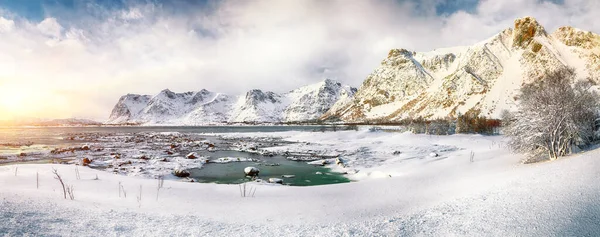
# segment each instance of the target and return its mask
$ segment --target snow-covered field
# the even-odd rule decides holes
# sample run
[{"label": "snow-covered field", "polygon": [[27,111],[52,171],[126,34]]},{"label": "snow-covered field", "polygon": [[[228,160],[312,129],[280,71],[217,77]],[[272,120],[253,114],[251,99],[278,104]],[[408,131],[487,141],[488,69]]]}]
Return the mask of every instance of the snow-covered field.
[{"label": "snow-covered field", "polygon": [[[42,164],[0,166],[0,234],[11,236],[30,235],[122,236],[387,236],[600,236],[600,185],[596,184],[600,177],[600,150],[592,150],[553,162],[524,165],[519,163],[521,157],[508,151],[501,136],[460,135],[444,136],[417,135],[405,133],[371,132],[362,130],[337,132],[293,132],[228,134],[224,137],[281,137],[293,143],[265,149],[274,151],[331,153],[342,154],[344,165],[330,164],[332,168],[347,172],[356,182],[333,185],[302,187],[249,183],[247,188],[256,187],[255,197],[240,197],[240,186],[190,183],[167,180],[157,194],[157,180],[119,175],[79,166],[80,179],[76,179],[75,166]],[[56,168],[68,185],[73,185],[75,200],[64,200],[60,183],[53,178],[52,168]],[[127,196],[119,192],[119,183],[123,186]],[[39,188],[36,187],[36,174],[39,174]]]}]

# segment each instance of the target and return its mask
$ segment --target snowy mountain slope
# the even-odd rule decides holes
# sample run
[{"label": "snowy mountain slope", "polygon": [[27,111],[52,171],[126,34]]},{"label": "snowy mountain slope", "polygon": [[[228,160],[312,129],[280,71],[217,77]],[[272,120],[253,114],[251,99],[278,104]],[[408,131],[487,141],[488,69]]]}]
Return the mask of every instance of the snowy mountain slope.
[{"label": "snowy mountain slope", "polygon": [[347,100],[354,95],[356,89],[332,80],[327,79],[316,84],[305,86],[287,93],[280,94],[273,92],[264,92],[258,89],[252,90],[241,96],[234,96],[203,90],[196,92],[175,93],[167,89],[154,96],[127,95],[122,97],[114,108],[108,123],[132,123],[155,124],[188,125],[222,124],[227,123],[264,123],[295,122],[315,120],[320,117],[340,100]]},{"label": "snowy mountain slope", "polygon": [[240,96],[234,106],[234,109],[228,122],[238,123],[245,122],[278,122],[282,121],[282,113],[285,108],[286,104],[284,100],[284,97],[273,92],[266,92],[257,89],[247,92],[245,96]]},{"label": "snowy mountain slope", "polygon": [[315,120],[325,113],[340,100],[346,100],[352,97],[357,89],[329,79],[327,79],[319,83],[303,87],[292,91],[286,94],[286,96],[290,102],[284,112],[284,116],[283,120],[288,122],[297,121],[304,121]]},{"label": "snowy mountain slope", "polygon": [[222,123],[227,121],[230,115],[233,104],[234,98],[228,95],[220,93],[212,93],[208,100],[202,103],[189,113],[183,116],[181,124],[190,125],[215,124]]},{"label": "snowy mountain slope", "polygon": [[393,49],[374,72],[369,75],[357,92],[353,100],[338,104],[324,115],[322,119],[339,118],[345,121],[362,121],[366,120],[391,121],[407,118],[441,118],[469,112],[495,118],[505,109],[514,109],[518,99],[517,94],[521,85],[542,75],[545,71],[567,66],[576,68],[580,77],[590,77],[598,79],[600,68],[600,35],[568,27],[561,28],[552,34],[548,34],[543,27],[534,18],[526,17],[515,20],[515,28],[509,28],[490,38],[472,46],[441,49],[423,53],[409,51],[405,49]]},{"label": "snowy mountain slope", "polygon": [[230,109],[233,103],[233,99],[229,96],[224,94],[211,92],[204,89],[196,92],[176,93],[166,89],[154,96],[139,96],[130,94],[122,97],[115,107],[107,123],[124,123],[129,122],[133,123],[156,124],[169,124],[194,125],[208,123],[221,123],[228,120]]},{"label": "snowy mountain slope", "polygon": [[137,118],[139,114],[146,106],[152,97],[149,95],[128,94],[121,97],[113,109],[109,118],[108,123],[123,123],[128,121],[133,122]]},{"label": "snowy mountain slope", "polygon": [[263,92],[259,90],[253,90],[247,93],[245,97],[240,97],[230,120],[230,122],[297,122],[317,120],[335,104],[338,100],[352,97],[357,89],[342,84],[330,79],[325,79],[324,81],[314,84],[302,87],[281,95],[276,94],[272,92]]}]

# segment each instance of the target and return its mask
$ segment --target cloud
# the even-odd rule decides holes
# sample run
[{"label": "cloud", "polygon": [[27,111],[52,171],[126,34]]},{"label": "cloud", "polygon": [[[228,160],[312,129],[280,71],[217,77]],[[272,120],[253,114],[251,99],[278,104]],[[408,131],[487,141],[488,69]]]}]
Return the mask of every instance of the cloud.
[{"label": "cloud", "polygon": [[[64,9],[53,7],[41,21],[21,17],[6,10],[0,11],[0,91],[17,91],[27,96],[22,101],[22,108],[8,111],[17,116],[64,117],[76,116],[102,119],[107,117],[120,95],[128,93],[154,94],[166,87],[174,91],[208,90],[238,94],[254,88],[283,92],[330,77],[358,87],[367,75],[377,66],[391,48],[405,48],[417,51],[428,51],[435,48],[471,44],[485,39],[512,25],[514,18],[532,14],[550,30],[566,24],[600,33],[600,27],[594,18],[600,11],[597,0],[566,0],[562,3],[534,0],[480,1],[473,6],[474,1],[391,1],[368,0],[358,1],[283,1],[249,0],[209,2],[199,6],[186,1],[177,1],[173,4],[154,2],[132,2],[120,8],[102,6],[89,1],[74,8]],[[440,11],[445,5],[448,10]]]},{"label": "cloud", "polygon": [[46,18],[36,26],[40,32],[41,33],[45,35],[50,37],[59,38],[61,35],[62,26],[57,22],[56,18]]}]

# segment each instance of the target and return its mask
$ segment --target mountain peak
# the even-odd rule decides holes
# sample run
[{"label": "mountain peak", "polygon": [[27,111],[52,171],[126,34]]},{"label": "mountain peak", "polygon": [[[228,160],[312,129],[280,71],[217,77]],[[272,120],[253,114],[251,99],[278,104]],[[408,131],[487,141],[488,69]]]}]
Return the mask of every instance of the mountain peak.
[{"label": "mountain peak", "polygon": [[569,26],[564,26],[557,29],[553,34],[554,38],[555,37],[563,43],[568,46],[576,46],[581,47],[587,49],[595,48],[596,47],[600,47],[600,36],[594,33],[587,31],[582,30]]},{"label": "mountain peak", "polygon": [[514,24],[513,39],[513,47],[520,48],[527,48],[531,43],[534,37],[539,36],[548,36],[544,28],[535,18],[531,17],[522,17],[524,18],[519,18],[515,20]]},{"label": "mountain peak", "polygon": [[321,83],[323,83],[323,87],[342,86],[340,85],[343,85],[339,82],[335,80],[328,78],[327,78]]},{"label": "mountain peak", "polygon": [[403,49],[391,49],[388,54],[388,58],[394,58],[402,55],[406,57],[410,57],[414,55],[413,54],[412,52],[402,48]]},{"label": "mountain peak", "polygon": [[176,94],[170,90],[169,89],[166,89],[162,90],[159,94],[159,95],[163,95],[170,99],[174,99],[176,96]]}]

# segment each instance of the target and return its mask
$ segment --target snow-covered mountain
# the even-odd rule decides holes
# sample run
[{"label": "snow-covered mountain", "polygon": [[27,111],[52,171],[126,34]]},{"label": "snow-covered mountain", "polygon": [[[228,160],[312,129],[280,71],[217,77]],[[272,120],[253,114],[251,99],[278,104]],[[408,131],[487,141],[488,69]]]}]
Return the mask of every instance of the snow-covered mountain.
[{"label": "snow-covered mountain", "polygon": [[116,123],[135,122],[135,120],[141,112],[146,106],[152,97],[149,95],[144,95],[129,94],[122,96],[114,107],[108,120],[112,123]]},{"label": "snow-covered mountain", "polygon": [[596,80],[600,79],[600,35],[569,27],[563,27],[550,34],[533,18],[526,17],[515,20],[514,28],[509,28],[490,38],[471,46],[439,49],[429,52],[415,52],[404,49],[393,49],[374,72],[369,75],[360,88],[353,99],[339,102],[321,118],[324,119],[341,119],[345,121],[392,121],[404,118],[441,118],[460,114],[471,113],[497,118],[504,109],[514,109],[518,98],[518,90],[523,84],[536,79],[546,71],[566,66],[573,67],[581,78],[591,77]]},{"label": "snow-covered mountain", "polygon": [[216,93],[205,90],[195,92],[175,93],[167,89],[154,96],[129,94],[121,97],[113,109],[109,119],[106,123],[115,124],[131,123],[142,124],[202,125],[207,124],[244,123],[263,123],[296,122],[316,120],[320,117],[340,100],[346,100],[352,97],[356,89],[332,80],[327,79],[318,83],[300,88],[287,93],[280,94],[273,92],[264,92],[258,89],[252,90],[241,96],[232,96],[220,93]]}]

